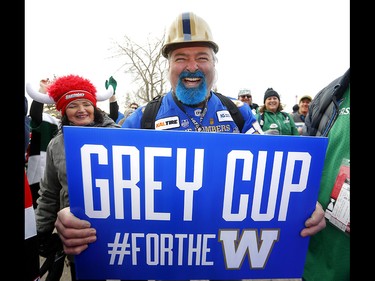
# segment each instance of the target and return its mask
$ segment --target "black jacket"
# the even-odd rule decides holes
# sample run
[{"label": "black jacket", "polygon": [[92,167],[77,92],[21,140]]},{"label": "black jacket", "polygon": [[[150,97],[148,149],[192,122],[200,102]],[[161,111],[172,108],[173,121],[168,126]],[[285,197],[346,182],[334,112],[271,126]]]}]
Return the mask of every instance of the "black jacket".
[{"label": "black jacket", "polygon": [[305,120],[305,125],[303,131],[303,135],[312,136],[327,136],[329,131],[334,123],[339,113],[339,103],[342,97],[349,85],[350,81],[350,67],[341,77],[337,78],[324,88],[316,95],[312,101],[309,106],[309,110]]}]

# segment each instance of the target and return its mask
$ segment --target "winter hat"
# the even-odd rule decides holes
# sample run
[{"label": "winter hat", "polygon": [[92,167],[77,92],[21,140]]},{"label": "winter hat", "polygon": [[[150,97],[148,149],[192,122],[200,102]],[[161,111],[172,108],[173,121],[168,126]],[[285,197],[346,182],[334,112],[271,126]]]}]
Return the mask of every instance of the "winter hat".
[{"label": "winter hat", "polygon": [[57,78],[49,85],[47,95],[34,90],[29,83],[26,86],[26,90],[30,97],[39,102],[47,104],[56,104],[56,109],[60,111],[62,116],[64,116],[66,108],[68,104],[75,100],[80,99],[87,99],[96,107],[97,101],[102,101],[107,99],[112,96],[114,91],[113,86],[108,88],[106,92],[98,94],[94,85],[87,79],[77,75],[68,75]]},{"label": "winter hat", "polygon": [[246,95],[250,95],[251,97],[251,90],[249,89],[241,89],[238,94],[238,97]]},{"label": "winter hat", "polygon": [[264,95],[264,99],[263,103],[265,103],[265,100],[270,97],[272,96],[276,96],[279,100],[280,102],[280,97],[278,93],[274,90],[272,89],[274,88],[268,88],[265,93]]},{"label": "winter hat", "polygon": [[52,97],[56,104],[56,109],[60,111],[64,116],[67,105],[73,101],[79,99],[88,99],[96,108],[96,89],[94,85],[87,79],[74,75],[68,75],[56,79],[48,88],[48,94]]}]

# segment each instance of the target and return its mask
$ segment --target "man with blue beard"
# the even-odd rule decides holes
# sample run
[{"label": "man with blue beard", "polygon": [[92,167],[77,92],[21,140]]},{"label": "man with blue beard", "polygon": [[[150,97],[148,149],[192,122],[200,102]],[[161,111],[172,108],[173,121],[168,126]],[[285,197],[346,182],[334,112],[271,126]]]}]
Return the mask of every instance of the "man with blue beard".
[{"label": "man with blue beard", "polygon": [[[178,16],[170,27],[166,36],[166,40],[162,48],[162,55],[169,61],[169,78],[172,88],[163,98],[161,105],[155,119],[155,129],[162,130],[176,130],[237,133],[260,133],[261,129],[249,106],[243,102],[233,99],[244,119],[245,123],[241,131],[236,125],[227,108],[220,100],[212,89],[215,84],[217,76],[215,66],[217,61],[216,54],[219,48],[213,40],[210,28],[204,20],[193,13],[183,13]],[[145,108],[140,107],[123,123],[122,128],[141,128],[141,120]]]},{"label": "man with blue beard", "polygon": [[[193,13],[182,13],[175,19],[166,35],[166,40],[162,48],[162,53],[169,63],[169,78],[172,88],[162,99],[160,106],[155,118],[154,129],[165,130],[174,130],[237,133],[259,134],[263,133],[249,105],[238,100],[232,99],[237,106],[244,119],[244,125],[241,130],[237,126],[227,108],[212,89],[217,76],[215,66],[217,61],[216,56],[219,47],[213,40],[209,26],[204,20]],[[96,231],[89,222],[76,217],[71,213],[69,207],[59,211],[55,226],[63,242],[65,253],[76,255],[81,253],[97,240]],[[306,220],[304,229],[300,232],[302,237],[313,235],[325,227],[324,212],[320,204],[317,204],[312,216]],[[142,117],[146,106],[141,106],[124,121],[122,128],[142,128]]]}]

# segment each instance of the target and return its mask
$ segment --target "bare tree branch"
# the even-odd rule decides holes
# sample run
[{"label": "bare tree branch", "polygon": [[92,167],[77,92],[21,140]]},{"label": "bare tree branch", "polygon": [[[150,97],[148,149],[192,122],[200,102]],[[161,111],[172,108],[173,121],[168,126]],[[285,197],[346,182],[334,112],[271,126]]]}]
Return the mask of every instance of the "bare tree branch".
[{"label": "bare tree branch", "polygon": [[167,61],[161,54],[161,48],[164,41],[164,37],[151,39],[150,37],[147,38],[147,42],[144,47],[131,40],[128,36],[124,36],[124,43],[114,42],[115,55],[111,58],[121,58],[124,62],[120,68],[125,73],[131,74],[132,78],[132,83],[135,83],[137,90],[133,93],[136,98],[142,101],[148,102],[158,95],[164,95],[167,81]]}]

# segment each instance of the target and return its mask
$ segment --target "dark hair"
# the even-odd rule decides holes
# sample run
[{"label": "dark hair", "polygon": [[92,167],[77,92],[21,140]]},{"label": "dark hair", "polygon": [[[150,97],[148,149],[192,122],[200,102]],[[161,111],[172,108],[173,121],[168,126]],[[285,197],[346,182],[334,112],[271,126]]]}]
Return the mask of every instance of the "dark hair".
[{"label": "dark hair", "polygon": [[299,105],[297,104],[295,104],[292,109],[294,114],[296,112],[299,110]]},{"label": "dark hair", "polygon": [[130,103],[129,108],[133,107],[131,106],[134,105],[138,108],[140,106],[135,102],[131,102],[133,103]]}]

